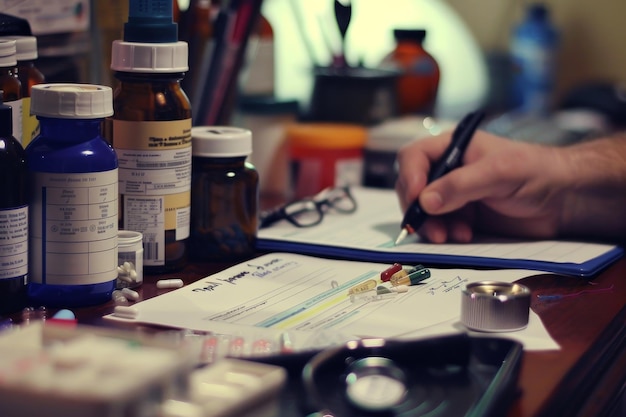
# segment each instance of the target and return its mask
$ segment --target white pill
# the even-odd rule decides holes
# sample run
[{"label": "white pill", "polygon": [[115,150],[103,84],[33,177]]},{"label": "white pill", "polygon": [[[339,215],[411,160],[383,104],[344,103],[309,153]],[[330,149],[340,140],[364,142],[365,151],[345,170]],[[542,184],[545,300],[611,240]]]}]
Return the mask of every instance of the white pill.
[{"label": "white pill", "polygon": [[119,280],[124,282],[131,283],[133,282],[133,280],[131,276],[129,276],[125,271],[123,274],[119,274],[118,277]]},{"label": "white pill", "polygon": [[117,317],[129,319],[134,319],[138,316],[139,312],[137,308],[129,306],[118,305],[114,308],[114,312],[113,315],[117,316]]},{"label": "white pill", "polygon": [[118,305],[126,305],[128,304],[128,300],[120,290],[114,290],[112,293],[112,300]]},{"label": "white pill", "polygon": [[163,289],[168,288],[179,288],[183,286],[183,282],[182,279],[163,279],[165,280],[160,280],[156,283],[157,288]]},{"label": "white pill", "polygon": [[389,288],[394,292],[401,293],[409,292],[408,291],[409,287],[406,285],[400,285]]},{"label": "white pill", "polygon": [[121,291],[124,296],[129,299],[136,300],[140,299],[139,298],[139,293],[129,288],[123,288]]}]

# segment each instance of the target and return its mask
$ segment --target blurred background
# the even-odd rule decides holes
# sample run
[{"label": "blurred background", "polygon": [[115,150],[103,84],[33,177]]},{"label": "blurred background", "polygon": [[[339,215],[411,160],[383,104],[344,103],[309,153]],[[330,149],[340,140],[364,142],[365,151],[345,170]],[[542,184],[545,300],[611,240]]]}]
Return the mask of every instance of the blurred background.
[{"label": "blurred background", "polygon": [[[499,55],[508,52],[511,31],[523,19],[527,2],[520,0],[390,0],[383,1],[353,0],[352,20],[346,36],[346,56],[350,63],[374,65],[394,47],[392,29],[396,27],[422,27],[429,31],[424,44],[442,66],[441,94],[447,99],[462,90],[469,96],[489,87],[473,54],[478,53],[485,62],[497,65]],[[24,1],[0,0],[0,12],[27,17],[39,41],[41,68],[49,80],[77,81],[113,84],[109,68],[111,40],[121,38],[123,24],[127,18],[127,0],[32,0]],[[626,30],[622,20],[626,13],[626,2],[613,0],[543,0],[550,9],[552,23],[561,36],[557,56],[557,77],[553,93],[556,101],[581,83],[600,81],[619,83],[626,81],[626,53],[623,48]],[[310,64],[325,64],[330,60],[329,42],[337,48],[339,36],[334,25],[333,0],[263,0],[262,12],[273,28],[276,63],[276,93],[278,97],[305,99],[311,88]],[[183,11],[191,7],[205,7],[208,0],[178,0],[178,8]],[[213,0],[213,8],[226,4],[227,0]],[[305,42],[313,46],[308,51]]]},{"label": "blurred background", "polygon": [[[281,184],[290,155],[285,143],[289,139],[309,147],[311,134],[317,143],[347,152],[365,148],[365,170],[372,165],[366,150],[385,151],[389,166],[398,147],[409,139],[434,134],[452,126],[463,114],[482,106],[490,116],[483,128],[515,139],[558,144],[564,144],[626,128],[626,52],[622,46],[626,35],[626,2],[614,0],[472,0],[172,0],[173,19],[179,23],[179,38],[189,43],[189,70],[181,82],[194,110],[194,125],[232,124],[253,129],[254,143],[253,160],[259,169],[264,187],[290,189],[290,184]],[[114,86],[116,82],[110,68],[112,40],[121,39],[128,12],[128,0],[0,0],[0,12],[27,19],[39,43],[37,65],[49,82],[85,82]],[[331,122],[360,125],[364,133],[350,136],[350,140],[339,147],[338,130],[285,129],[288,124]],[[216,92],[221,80],[230,78],[227,97],[220,97]],[[401,43],[406,38],[395,30],[410,31],[414,43],[408,50]],[[356,169],[334,183],[357,181]],[[215,106],[220,107],[216,117],[207,116]],[[389,186],[393,178],[372,183]],[[420,57],[409,63],[406,53]],[[403,84],[400,78],[410,76],[414,79]],[[412,99],[413,107],[404,106]]]}]

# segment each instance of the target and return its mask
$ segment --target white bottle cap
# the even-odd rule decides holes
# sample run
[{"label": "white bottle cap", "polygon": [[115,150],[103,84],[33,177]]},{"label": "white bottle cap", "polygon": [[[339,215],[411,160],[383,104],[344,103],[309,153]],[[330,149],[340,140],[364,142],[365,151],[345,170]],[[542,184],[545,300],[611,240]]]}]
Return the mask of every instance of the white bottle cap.
[{"label": "white bottle cap", "polygon": [[187,43],[182,41],[170,43],[149,43],[127,42],[120,40],[114,40],[112,47],[112,56],[111,69],[118,71],[138,73],[171,73],[188,71],[188,47]]},{"label": "white bottle cap", "polygon": [[15,40],[3,39],[0,42],[0,67],[12,67],[17,64],[16,53],[16,44]]},{"label": "white bottle cap", "polygon": [[30,110],[32,115],[59,118],[88,119],[104,118],[113,115],[112,90],[110,87],[106,86],[86,84],[74,84],[53,83],[33,85],[31,92],[31,103]]},{"label": "white bottle cap", "polygon": [[2,40],[6,39],[16,41],[16,60],[18,61],[33,60],[38,58],[37,43],[37,38],[34,36],[5,36],[0,38]]},{"label": "white bottle cap", "polygon": [[193,156],[208,157],[229,157],[246,156],[252,154],[252,134],[250,130],[241,128],[225,126],[198,126],[192,128],[192,150]]}]

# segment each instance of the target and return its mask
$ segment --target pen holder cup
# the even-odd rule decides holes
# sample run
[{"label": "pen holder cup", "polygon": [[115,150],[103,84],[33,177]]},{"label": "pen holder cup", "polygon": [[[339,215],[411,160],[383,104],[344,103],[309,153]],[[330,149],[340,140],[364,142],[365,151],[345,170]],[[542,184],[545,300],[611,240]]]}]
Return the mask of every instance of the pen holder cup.
[{"label": "pen holder cup", "polygon": [[313,121],[354,123],[364,125],[375,125],[397,114],[396,95],[396,85],[398,73],[393,71],[359,67],[355,68],[339,68],[319,67],[314,70],[314,82],[308,118]]}]

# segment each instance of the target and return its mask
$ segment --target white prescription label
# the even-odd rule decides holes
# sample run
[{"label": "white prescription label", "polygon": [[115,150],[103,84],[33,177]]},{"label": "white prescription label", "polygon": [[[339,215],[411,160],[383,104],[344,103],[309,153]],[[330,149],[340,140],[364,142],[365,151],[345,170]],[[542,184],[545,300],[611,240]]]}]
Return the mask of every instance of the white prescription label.
[{"label": "white prescription label", "polygon": [[32,176],[33,198],[31,205],[31,229],[30,248],[32,259],[29,278],[31,282],[54,285],[81,285],[108,282],[117,278],[118,170],[89,173],[45,173],[37,172]]},{"label": "white prescription label", "polygon": [[151,151],[142,151],[136,150],[130,151],[121,149],[117,150],[120,170],[119,176],[120,190],[121,194],[135,194],[154,195],[171,194],[189,191],[191,182],[191,146],[183,149]]},{"label": "white prescription label", "polygon": [[191,165],[192,159],[191,136],[191,119],[168,121],[133,121],[113,120],[113,143],[118,157],[119,169],[119,188],[123,203],[122,222],[125,229],[143,232],[145,266],[161,266],[166,264],[166,244],[188,238],[190,227],[191,187]]},{"label": "white prescription label", "polygon": [[5,279],[21,277],[28,273],[28,206],[0,210],[0,279]]}]

